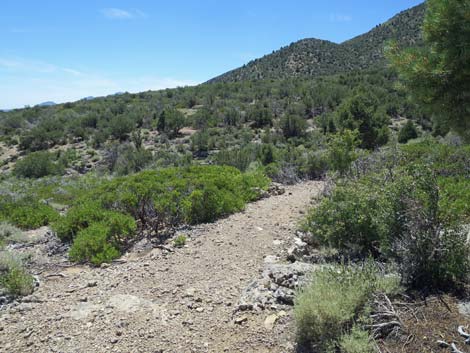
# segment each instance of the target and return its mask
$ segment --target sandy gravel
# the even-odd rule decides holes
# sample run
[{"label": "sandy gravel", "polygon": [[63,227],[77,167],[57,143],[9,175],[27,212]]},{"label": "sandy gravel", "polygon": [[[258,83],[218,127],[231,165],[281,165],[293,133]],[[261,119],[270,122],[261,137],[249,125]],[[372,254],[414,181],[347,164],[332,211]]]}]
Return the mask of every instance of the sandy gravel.
[{"label": "sandy gravel", "polygon": [[272,329],[265,328],[266,317],[276,312],[275,308],[257,312],[235,312],[242,291],[262,270],[265,257],[281,253],[294,236],[297,223],[315,195],[320,191],[322,184],[318,182],[306,182],[287,187],[284,195],[271,197],[248,205],[245,211],[213,223],[197,227],[189,232],[190,240],[185,247],[171,252],[159,248],[143,254],[131,253],[124,257],[123,263],[116,263],[104,268],[92,268],[85,266],[49,269],[39,275],[41,284],[37,291],[24,302],[13,308],[0,312],[0,352],[195,352],[288,352],[293,350],[293,329],[290,311],[278,320]]}]

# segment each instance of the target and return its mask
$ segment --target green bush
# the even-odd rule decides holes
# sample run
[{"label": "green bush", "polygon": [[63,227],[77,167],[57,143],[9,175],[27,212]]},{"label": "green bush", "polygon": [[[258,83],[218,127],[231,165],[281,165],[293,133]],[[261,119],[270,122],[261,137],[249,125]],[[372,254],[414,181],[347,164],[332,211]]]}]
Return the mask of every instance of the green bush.
[{"label": "green bush", "polygon": [[15,165],[13,172],[16,176],[20,177],[31,178],[39,178],[50,175],[59,175],[63,174],[63,168],[60,164],[55,162],[55,157],[50,152],[34,152],[29,154],[25,157],[17,162]]},{"label": "green bush", "polygon": [[23,241],[24,239],[23,233],[21,230],[7,222],[0,222],[0,249],[2,245],[2,243],[8,243],[12,242]]},{"label": "green bush", "polygon": [[4,288],[8,294],[14,296],[14,297],[28,295],[32,293],[34,289],[34,278],[28,273],[19,260],[15,258],[7,251],[0,251],[0,288]]},{"label": "green bush", "polygon": [[96,201],[89,201],[77,204],[70,209],[65,216],[60,217],[53,225],[53,228],[59,238],[64,241],[72,241],[78,234],[82,230],[96,223],[103,223],[109,228],[110,236],[116,240],[130,237],[135,231],[135,222],[131,217],[121,213],[105,209]]},{"label": "green bush", "polygon": [[120,252],[116,246],[109,242],[110,238],[110,228],[108,225],[101,223],[95,223],[78,232],[78,233],[69,252],[70,261],[81,262],[87,261],[95,265],[99,265],[106,262],[108,263],[120,256]]},{"label": "green bush", "polygon": [[393,277],[384,278],[373,264],[366,264],[361,267],[341,266],[315,271],[311,283],[301,290],[296,296],[294,310],[294,314],[299,342],[319,352],[332,351],[340,345],[348,345],[350,340],[343,336],[354,324],[360,321],[368,303],[373,294],[378,291],[385,292],[394,292],[398,290],[398,283],[397,278]]},{"label": "green bush", "polygon": [[342,336],[339,342],[339,345],[341,353],[375,353],[376,351],[369,333],[356,326],[355,325],[350,332]]},{"label": "green bush", "polygon": [[99,222],[103,219],[104,210],[100,206],[98,202],[83,202],[85,203],[80,203],[72,207],[67,211],[66,215],[58,218],[56,222],[53,223],[52,227],[59,238],[63,241],[71,241],[76,236],[78,232],[94,223]]},{"label": "green bush", "polygon": [[440,195],[439,206],[440,218],[444,220],[447,223],[457,222],[470,223],[470,179],[462,177],[442,177],[438,179]]},{"label": "green bush", "polygon": [[35,229],[49,224],[58,218],[58,213],[51,207],[43,202],[32,199],[26,199],[16,202],[11,201],[4,204],[0,204],[0,220],[4,220],[13,224],[22,229]]},{"label": "green bush", "polygon": [[[73,241],[71,259],[96,263],[103,261],[115,255],[115,250],[119,251],[127,247],[135,238],[137,220],[140,227],[139,231],[147,231],[152,235],[157,235],[164,229],[168,231],[184,222],[190,223],[211,222],[217,218],[243,209],[246,203],[256,199],[260,188],[266,188],[270,181],[260,173],[256,172],[243,174],[235,168],[215,166],[194,166],[192,167],[170,168],[154,171],[147,171],[124,177],[115,178],[90,187],[72,206],[64,216],[59,218],[53,225],[53,229],[63,241]],[[85,231],[96,224],[101,226],[89,231]],[[89,253],[85,247],[90,246]],[[106,226],[106,233],[102,228]]]},{"label": "green bush", "polygon": [[400,129],[398,136],[398,142],[404,144],[402,143],[407,143],[409,140],[414,139],[418,137],[418,132],[414,124],[411,120],[408,120],[404,126]]},{"label": "green bush", "polygon": [[466,237],[459,222],[459,217],[450,217],[447,211],[439,210],[442,206],[465,213],[466,206],[459,202],[454,204],[447,196],[442,202],[437,179],[433,170],[423,164],[409,164],[406,166],[366,176],[337,185],[318,207],[311,210],[304,224],[304,230],[310,232],[313,243],[338,249],[341,255],[350,257],[371,255],[377,258],[396,261],[400,264],[404,280],[409,287],[431,290],[445,290],[461,288],[469,279],[469,250],[466,244]]},{"label": "green bush", "polygon": [[379,103],[379,99],[371,93],[362,91],[351,97],[343,101],[336,112],[336,125],[340,131],[349,130],[357,130],[359,133],[359,138],[361,142],[361,147],[367,149],[373,149],[388,142],[389,134],[388,128],[389,118],[383,110]]},{"label": "green bush", "polygon": [[328,164],[331,169],[337,171],[341,174],[345,174],[349,170],[352,163],[357,159],[358,155],[356,150],[359,146],[360,142],[358,138],[358,134],[357,130],[353,131],[349,130],[344,130],[343,132],[332,135],[328,145],[327,153],[328,159]]},{"label": "green bush", "polygon": [[386,252],[390,242],[390,238],[394,237],[394,204],[387,198],[387,194],[381,190],[382,185],[373,181],[364,181],[356,183],[346,183],[335,187],[330,196],[326,198],[316,207],[311,209],[303,225],[303,229],[312,235],[312,242],[321,245],[339,249],[348,256],[379,256],[382,252]]},{"label": "green bush", "polygon": [[281,119],[281,129],[283,134],[285,138],[297,137],[301,137],[305,135],[307,128],[307,122],[299,116],[289,114]]},{"label": "green bush", "polygon": [[185,235],[179,235],[174,239],[173,243],[175,247],[182,247],[186,244],[187,238]]},{"label": "green bush", "polygon": [[194,166],[187,168],[170,168],[157,171],[148,171],[124,178],[117,178],[103,185],[95,194],[101,201],[104,207],[132,215],[135,219],[139,220],[143,226],[149,227],[157,233],[163,226],[172,227],[183,222],[193,223],[213,221],[218,217],[238,211],[248,202],[257,198],[255,187],[267,188],[268,179],[259,173],[242,173],[233,167],[207,166]]}]

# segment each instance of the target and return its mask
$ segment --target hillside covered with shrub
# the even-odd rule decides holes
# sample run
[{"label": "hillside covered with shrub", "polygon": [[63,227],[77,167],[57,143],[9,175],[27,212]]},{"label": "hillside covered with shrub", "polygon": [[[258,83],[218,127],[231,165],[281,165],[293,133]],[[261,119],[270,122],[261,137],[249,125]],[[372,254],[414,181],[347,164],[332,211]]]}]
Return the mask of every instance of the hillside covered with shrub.
[{"label": "hillside covered with shrub", "polygon": [[377,26],[368,32],[339,44],[314,38],[300,40],[261,58],[254,60],[239,68],[228,72],[209,81],[210,82],[233,82],[251,80],[267,80],[296,77],[298,78],[313,77],[343,73],[357,70],[384,67],[386,63],[384,49],[388,42],[394,40],[404,47],[415,46],[422,44],[421,28],[424,16],[425,5],[421,4],[398,14],[384,23]]},{"label": "hillside covered with shrub", "polygon": [[[246,327],[263,336],[257,342],[268,342],[275,324],[283,325],[296,342],[286,351],[352,353],[437,351],[439,347],[452,348],[466,334],[468,319],[459,309],[459,304],[467,305],[470,286],[470,153],[468,129],[470,113],[468,0],[432,0],[403,12],[365,34],[340,44],[313,39],[302,40],[201,85],[133,94],[127,93],[54,105],[29,107],[0,113],[0,289],[10,300],[31,294],[38,284],[27,256],[12,256],[33,245],[23,239],[42,228],[54,245],[51,258],[59,252],[66,267],[77,263],[89,277],[122,274],[125,280],[109,278],[102,287],[92,280],[82,288],[69,284],[76,279],[57,271],[48,275],[64,279],[67,294],[100,286],[99,296],[120,286],[134,286],[134,280],[127,277],[128,268],[135,270],[146,294],[167,300],[162,318],[181,322],[181,331],[206,330],[204,324],[194,325],[201,317],[211,321],[211,333],[219,331],[217,325],[234,321],[227,332],[240,334]],[[144,321],[155,320],[154,302],[134,297],[127,315],[140,305],[153,316]],[[244,301],[252,290],[263,299],[253,305]],[[271,313],[263,323],[265,332],[249,325],[260,322],[261,313]],[[246,205],[257,200],[263,207],[262,218],[257,212]],[[88,297],[79,295],[80,316],[87,307]],[[118,343],[126,326],[122,323],[111,344]],[[101,296],[89,310],[106,305]],[[165,279],[175,287],[168,288],[154,278]],[[243,216],[220,220],[249,208]],[[118,269],[120,256],[129,267]],[[188,284],[207,294],[203,299]],[[294,196],[277,183],[290,186]],[[287,216],[282,210],[300,213]],[[213,284],[208,273],[219,280]],[[108,316],[110,305],[102,310]]]}]

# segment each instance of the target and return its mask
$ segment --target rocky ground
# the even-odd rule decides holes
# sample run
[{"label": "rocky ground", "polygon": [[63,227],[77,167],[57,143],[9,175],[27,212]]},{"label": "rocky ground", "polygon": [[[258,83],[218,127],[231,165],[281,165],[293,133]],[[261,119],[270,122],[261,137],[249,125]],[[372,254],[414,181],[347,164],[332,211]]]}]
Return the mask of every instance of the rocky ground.
[{"label": "rocky ground", "polygon": [[0,352],[225,352],[289,352],[294,350],[294,333],[291,308],[293,291],[313,266],[297,262],[290,264],[284,261],[303,244],[295,235],[297,223],[315,195],[319,193],[323,184],[319,182],[306,182],[286,187],[285,193],[260,200],[247,206],[246,210],[212,224],[202,225],[187,231],[188,241],[183,248],[165,247],[142,251],[133,250],[116,263],[100,268],[92,268],[85,266],[68,266],[52,254],[53,262],[45,262],[36,270],[40,284],[34,294],[17,303],[10,304],[0,312]]}]

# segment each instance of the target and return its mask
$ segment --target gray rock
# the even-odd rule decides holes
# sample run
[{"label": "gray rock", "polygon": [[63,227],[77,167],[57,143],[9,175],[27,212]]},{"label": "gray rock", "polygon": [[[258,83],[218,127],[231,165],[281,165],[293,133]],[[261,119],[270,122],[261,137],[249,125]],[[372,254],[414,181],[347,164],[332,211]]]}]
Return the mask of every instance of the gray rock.
[{"label": "gray rock", "polygon": [[458,304],[458,309],[460,314],[467,317],[468,318],[470,318],[470,301],[463,301]]},{"label": "gray rock", "polygon": [[242,317],[238,317],[234,319],[234,323],[240,325],[249,320],[248,319],[246,316],[240,316]]},{"label": "gray rock", "polygon": [[275,306],[279,304],[284,305],[293,305],[295,293],[297,288],[307,281],[307,274],[317,267],[314,265],[305,263],[297,262],[289,264],[284,264],[268,262],[266,263],[260,279],[252,281],[242,293],[239,304],[237,308],[238,311],[253,310],[263,310]]}]

